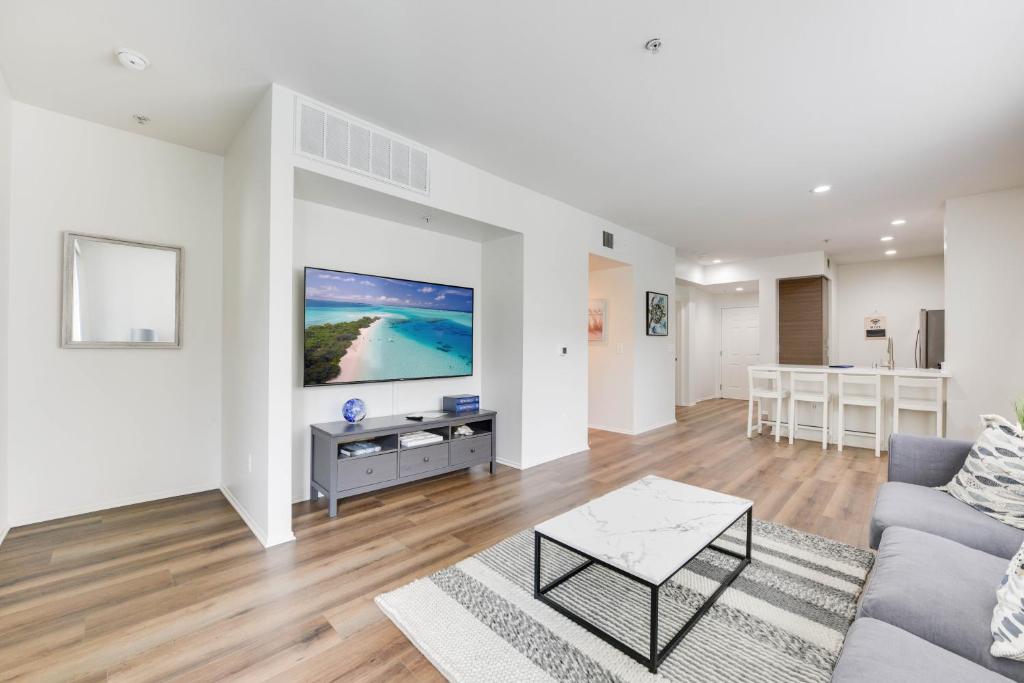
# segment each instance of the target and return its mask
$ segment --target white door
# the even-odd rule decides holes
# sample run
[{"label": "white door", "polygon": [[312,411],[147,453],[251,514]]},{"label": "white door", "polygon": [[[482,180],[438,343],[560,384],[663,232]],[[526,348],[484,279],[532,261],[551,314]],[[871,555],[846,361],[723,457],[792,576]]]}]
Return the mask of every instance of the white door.
[{"label": "white door", "polygon": [[724,398],[748,399],[748,366],[757,364],[759,360],[759,307],[722,308],[722,349],[721,390]]}]

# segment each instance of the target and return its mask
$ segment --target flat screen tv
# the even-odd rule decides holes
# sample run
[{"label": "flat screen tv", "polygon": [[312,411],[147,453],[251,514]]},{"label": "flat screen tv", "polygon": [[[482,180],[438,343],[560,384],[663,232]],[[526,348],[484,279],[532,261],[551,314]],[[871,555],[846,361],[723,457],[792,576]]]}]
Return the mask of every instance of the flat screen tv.
[{"label": "flat screen tv", "polygon": [[304,386],[313,386],[467,376],[473,374],[473,322],[474,290],[470,288],[307,267],[304,280]]}]

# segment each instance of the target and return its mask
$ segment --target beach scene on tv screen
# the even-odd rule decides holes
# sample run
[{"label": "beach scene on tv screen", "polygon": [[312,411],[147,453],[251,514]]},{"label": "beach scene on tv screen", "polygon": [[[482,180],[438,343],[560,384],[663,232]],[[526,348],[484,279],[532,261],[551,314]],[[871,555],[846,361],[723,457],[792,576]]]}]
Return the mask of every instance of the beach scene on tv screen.
[{"label": "beach scene on tv screen", "polygon": [[473,289],[460,287],[310,268],[305,271],[304,384],[309,385],[471,375],[473,359]]}]

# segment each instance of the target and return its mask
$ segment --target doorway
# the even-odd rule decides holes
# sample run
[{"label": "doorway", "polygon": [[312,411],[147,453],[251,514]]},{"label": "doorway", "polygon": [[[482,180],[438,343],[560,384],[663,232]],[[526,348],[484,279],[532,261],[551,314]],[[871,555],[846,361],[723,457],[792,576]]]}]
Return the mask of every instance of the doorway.
[{"label": "doorway", "polygon": [[633,393],[635,344],[634,337],[636,325],[635,314],[636,300],[632,265],[590,253],[589,260],[589,296],[587,322],[588,344],[588,426],[593,429],[630,434],[634,433]]},{"label": "doorway", "polygon": [[749,390],[747,378],[749,366],[759,363],[759,308],[755,306],[747,307],[722,308],[721,393],[724,398],[747,399]]}]

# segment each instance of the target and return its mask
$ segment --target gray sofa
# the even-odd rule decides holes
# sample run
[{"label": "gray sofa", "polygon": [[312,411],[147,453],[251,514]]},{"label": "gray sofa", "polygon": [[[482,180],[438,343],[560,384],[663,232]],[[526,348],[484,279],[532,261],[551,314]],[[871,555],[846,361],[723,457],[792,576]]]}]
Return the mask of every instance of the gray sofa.
[{"label": "gray sofa", "polygon": [[1004,524],[931,487],[945,484],[959,471],[973,443],[928,437],[893,435],[889,447],[889,481],[879,488],[871,521],[870,544],[879,552],[832,678],[835,683],[854,681],[1024,681],[1024,662],[992,657],[990,625],[996,592],[1010,559],[1024,542],[1024,531]]}]

